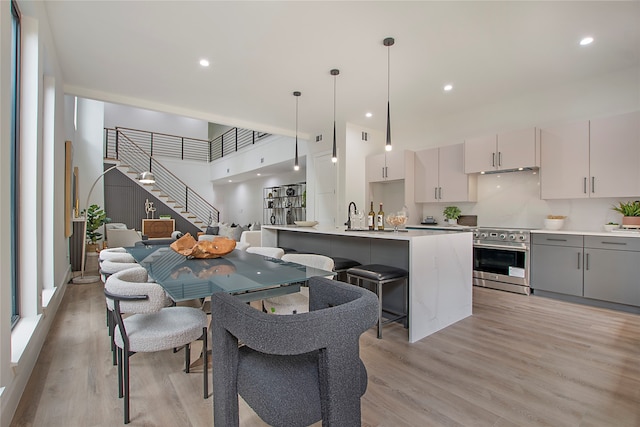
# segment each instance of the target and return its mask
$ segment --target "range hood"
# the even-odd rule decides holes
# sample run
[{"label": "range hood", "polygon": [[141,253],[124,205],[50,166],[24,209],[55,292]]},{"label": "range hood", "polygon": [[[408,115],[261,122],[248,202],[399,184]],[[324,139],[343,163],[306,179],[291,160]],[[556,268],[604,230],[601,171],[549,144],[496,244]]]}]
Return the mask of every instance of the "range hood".
[{"label": "range hood", "polygon": [[537,167],[524,167],[522,168],[505,169],[499,170],[494,170],[481,172],[478,174],[483,175],[485,175],[503,173],[521,172],[526,171],[536,171],[540,169]]}]

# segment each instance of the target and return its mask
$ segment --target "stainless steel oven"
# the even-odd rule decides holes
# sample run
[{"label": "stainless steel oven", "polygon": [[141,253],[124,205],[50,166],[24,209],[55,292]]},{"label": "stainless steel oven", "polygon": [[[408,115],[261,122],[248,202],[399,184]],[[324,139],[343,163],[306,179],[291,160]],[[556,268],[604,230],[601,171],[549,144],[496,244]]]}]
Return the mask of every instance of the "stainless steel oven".
[{"label": "stainless steel oven", "polygon": [[473,256],[473,277],[474,285],[530,295],[529,283],[530,265],[530,234],[529,230],[491,228],[479,228],[474,231]]}]

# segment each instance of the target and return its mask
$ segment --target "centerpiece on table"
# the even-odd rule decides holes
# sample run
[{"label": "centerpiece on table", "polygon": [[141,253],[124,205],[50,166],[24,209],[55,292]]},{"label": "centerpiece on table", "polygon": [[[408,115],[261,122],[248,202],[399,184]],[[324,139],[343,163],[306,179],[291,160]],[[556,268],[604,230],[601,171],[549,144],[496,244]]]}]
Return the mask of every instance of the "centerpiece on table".
[{"label": "centerpiece on table", "polygon": [[175,251],[189,258],[208,259],[221,257],[229,253],[235,249],[236,241],[225,237],[215,237],[212,241],[206,240],[196,241],[190,233],[187,233],[171,244],[170,247]]}]

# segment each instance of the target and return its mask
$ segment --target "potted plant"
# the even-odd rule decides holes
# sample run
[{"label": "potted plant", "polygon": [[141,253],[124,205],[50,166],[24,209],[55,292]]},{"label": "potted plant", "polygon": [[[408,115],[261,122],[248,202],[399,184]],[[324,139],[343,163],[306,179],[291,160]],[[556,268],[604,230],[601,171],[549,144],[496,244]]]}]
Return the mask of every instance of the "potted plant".
[{"label": "potted plant", "polygon": [[91,204],[85,213],[83,210],[83,215],[86,215],[86,230],[87,246],[87,252],[94,252],[98,250],[98,246],[97,241],[102,238],[102,233],[96,231],[103,225],[111,221],[111,219],[107,217],[103,209],[95,204]]},{"label": "potted plant", "polygon": [[623,202],[619,202],[618,206],[613,205],[612,209],[617,212],[621,213],[623,215],[622,224],[623,227],[640,228],[640,201],[636,200],[636,201]]},{"label": "potted plant", "polygon": [[461,214],[461,210],[456,206],[448,206],[444,208],[443,214],[449,225],[456,225],[458,219]]}]

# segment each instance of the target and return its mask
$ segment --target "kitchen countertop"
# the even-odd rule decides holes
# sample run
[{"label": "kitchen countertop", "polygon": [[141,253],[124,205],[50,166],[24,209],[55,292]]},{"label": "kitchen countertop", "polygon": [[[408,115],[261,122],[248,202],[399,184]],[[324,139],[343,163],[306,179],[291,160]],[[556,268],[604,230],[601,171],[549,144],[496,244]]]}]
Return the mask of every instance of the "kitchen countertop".
[{"label": "kitchen countertop", "polygon": [[640,230],[636,231],[630,230],[624,230],[608,232],[606,231],[595,231],[573,230],[556,230],[539,229],[535,230],[531,230],[531,233],[536,233],[553,234],[578,235],[593,236],[616,237],[640,237]]},{"label": "kitchen countertop", "polygon": [[416,237],[420,237],[432,235],[440,235],[444,233],[458,233],[465,230],[459,229],[446,230],[438,229],[408,229],[404,231],[393,232],[390,228],[384,231],[352,230],[347,231],[344,227],[330,227],[318,225],[313,227],[287,226],[263,225],[262,228],[269,230],[277,230],[332,235],[358,237],[362,237],[379,239],[400,240],[411,240]]}]

